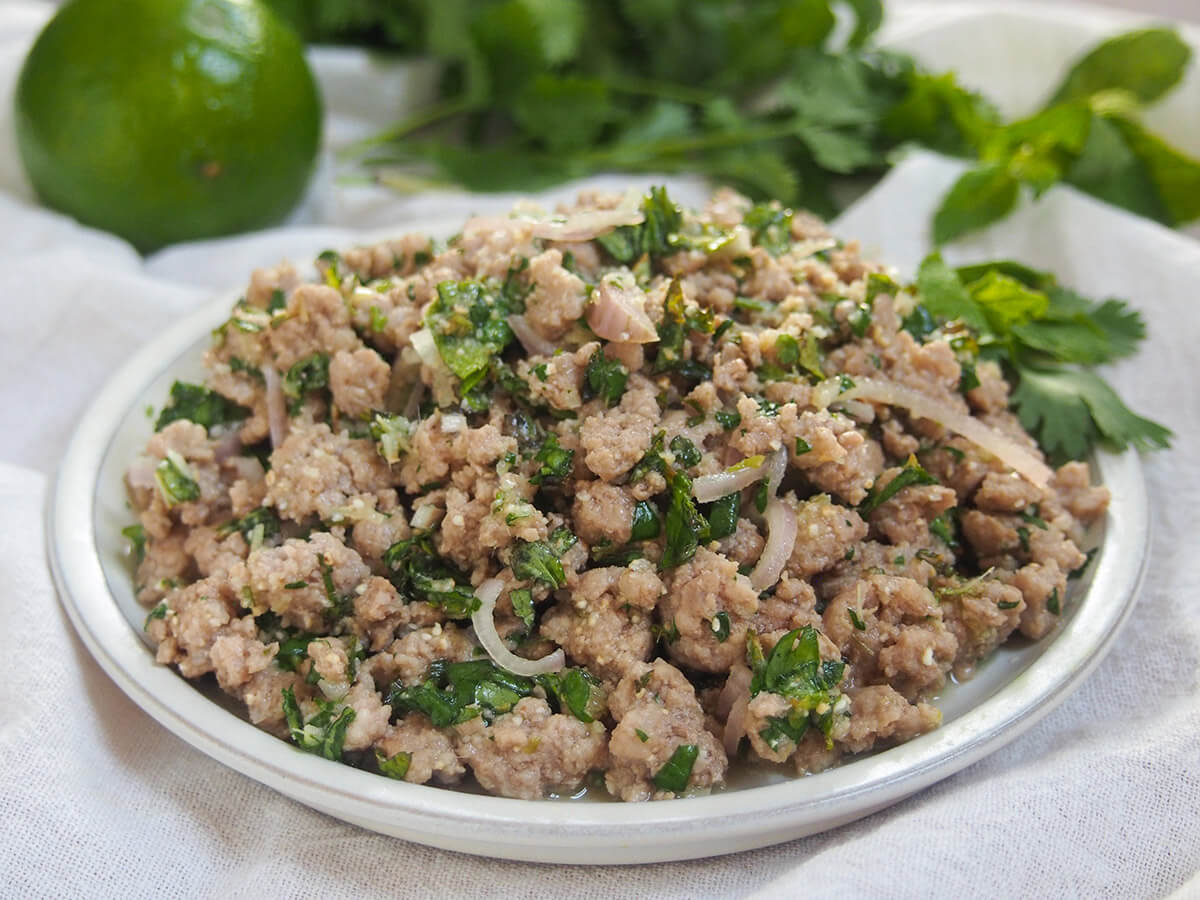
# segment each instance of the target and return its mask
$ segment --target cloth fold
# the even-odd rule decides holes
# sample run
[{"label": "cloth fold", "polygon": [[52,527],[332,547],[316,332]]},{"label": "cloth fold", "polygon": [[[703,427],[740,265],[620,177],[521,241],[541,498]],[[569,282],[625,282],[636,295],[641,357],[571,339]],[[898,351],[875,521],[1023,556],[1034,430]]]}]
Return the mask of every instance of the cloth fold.
[{"label": "cloth fold", "polygon": [[[1128,297],[1146,316],[1150,335],[1140,355],[1108,373],[1131,405],[1175,429],[1175,450],[1144,459],[1156,531],[1137,610],[1109,656],[1073,696],[1020,739],[960,773],[883,812],[827,833],[747,853],[699,861],[613,869],[539,866],[463,856],[376,835],[315,812],[211,761],[157,725],[108,680],[77,638],[54,595],[43,552],[43,510],[49,479],[74,422],[101,384],[130,352],[213,292],[246,282],[251,268],[354,242],[362,229],[505,208],[513,198],[444,194],[397,199],[378,190],[356,195],[324,179],[302,219],[272,231],[167,249],[143,262],[126,244],[35,206],[14,164],[8,104],[0,112],[0,284],[9,314],[0,336],[0,616],[7,624],[6,677],[0,681],[0,820],[5,821],[0,893],[22,897],[501,896],[505,897],[890,896],[1197,896],[1200,861],[1200,561],[1193,547],[1200,527],[1200,483],[1195,476],[1200,428],[1195,337],[1200,331],[1194,284],[1200,273],[1200,244],[1066,190],[1052,191],[1040,204],[955,249],[954,260],[1009,255],[1048,269],[1087,294]],[[919,228],[957,167],[941,158],[917,154],[901,165],[838,223],[840,231],[910,275],[928,244]],[[50,6],[16,2],[0,10],[0,98],[10,97],[19,61]],[[703,198],[701,181],[675,178],[671,194],[690,204]],[[611,176],[588,184],[626,187],[632,180]],[[570,185],[542,198],[549,205],[578,187]]]}]

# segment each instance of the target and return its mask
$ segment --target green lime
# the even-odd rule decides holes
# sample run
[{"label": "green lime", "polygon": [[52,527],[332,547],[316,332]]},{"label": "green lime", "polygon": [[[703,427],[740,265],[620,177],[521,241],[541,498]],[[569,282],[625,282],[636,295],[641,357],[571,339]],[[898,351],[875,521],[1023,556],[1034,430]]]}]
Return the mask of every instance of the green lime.
[{"label": "green lime", "polygon": [[314,165],[320,137],[321,107],[316,87],[296,34],[259,0],[73,0],[62,7],[38,37],[21,70],[15,97],[16,134],[25,169],[43,202],[89,225],[113,231],[144,252],[175,242],[265,227],[286,215],[303,195]]}]

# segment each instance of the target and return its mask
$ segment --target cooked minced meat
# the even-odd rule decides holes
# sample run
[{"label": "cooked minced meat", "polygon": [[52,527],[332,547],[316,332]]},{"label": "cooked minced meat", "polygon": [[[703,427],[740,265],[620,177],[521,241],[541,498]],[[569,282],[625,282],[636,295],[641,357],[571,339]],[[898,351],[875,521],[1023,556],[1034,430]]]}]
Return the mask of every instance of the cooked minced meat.
[{"label": "cooked minced meat", "polygon": [[177,384],[148,445],[126,476],[142,555],[135,578],[159,660],[190,678],[208,676],[246,704],[250,720],[306,750],[408,781],[456,784],[468,777],[491,793],[531,799],[605,790],[624,800],[671,798],[720,788],[731,766],[788,766],[803,774],[937,728],[941,715],[930,703],[951,675],[962,678],[1016,630],[1033,639],[1051,632],[1069,603],[1068,578],[1086,562],[1078,543],[1108,502],[1082,462],[1051,471],[1010,412],[1002,372],[939,329],[915,337],[903,325],[918,299],[812,218],[722,192],[701,213],[680,212],[660,189],[643,198],[591,193],[553,217],[473,218],[445,245],[417,235],[318,259],[314,283],[285,266],[257,272],[207,354],[208,386]]}]

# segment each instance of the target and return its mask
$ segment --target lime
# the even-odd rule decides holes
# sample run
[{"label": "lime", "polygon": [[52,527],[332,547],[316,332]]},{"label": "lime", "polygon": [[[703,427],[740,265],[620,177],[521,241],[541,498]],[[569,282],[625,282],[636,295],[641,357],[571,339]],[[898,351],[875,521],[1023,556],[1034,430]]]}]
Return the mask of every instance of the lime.
[{"label": "lime", "polygon": [[312,172],[320,137],[321,109],[318,93],[298,38],[271,10],[256,0],[73,0],[61,8],[38,37],[22,68],[15,96],[15,124],[20,153],[33,186],[43,202],[89,225],[115,232],[146,252],[170,243],[263,227],[282,218],[300,200]]}]

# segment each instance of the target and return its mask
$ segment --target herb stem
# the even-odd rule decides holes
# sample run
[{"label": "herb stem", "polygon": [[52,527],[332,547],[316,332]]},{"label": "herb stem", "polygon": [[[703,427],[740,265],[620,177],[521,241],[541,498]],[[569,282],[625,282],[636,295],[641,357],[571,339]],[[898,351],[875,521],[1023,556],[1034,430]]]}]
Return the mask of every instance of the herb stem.
[{"label": "herb stem", "polygon": [[444,100],[427,107],[409,116],[387,130],[349,145],[338,152],[339,159],[344,160],[359,158],[378,147],[401,140],[409,135],[450,118],[473,111],[477,108],[477,101],[464,95]]}]

